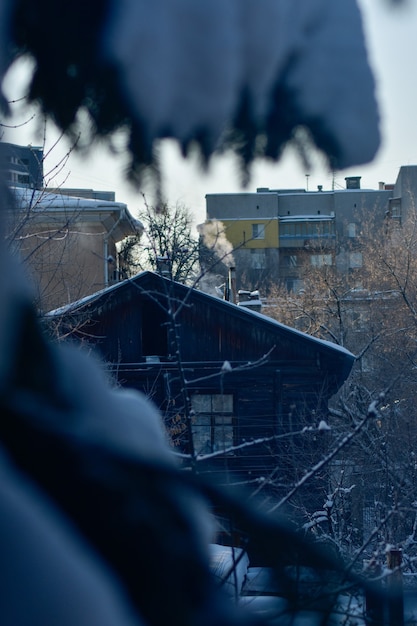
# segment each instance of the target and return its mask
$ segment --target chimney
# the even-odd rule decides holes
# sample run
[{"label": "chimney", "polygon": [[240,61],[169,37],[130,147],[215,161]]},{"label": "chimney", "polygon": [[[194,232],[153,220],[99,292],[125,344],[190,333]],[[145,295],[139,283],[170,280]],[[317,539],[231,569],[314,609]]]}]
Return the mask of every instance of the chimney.
[{"label": "chimney", "polygon": [[166,255],[162,256],[158,256],[156,259],[157,272],[161,275],[168,278],[172,278],[171,269],[171,265],[169,257]]},{"label": "chimney", "polygon": [[348,176],[350,177],[345,177],[346,185],[346,189],[360,189],[360,184],[361,176]]},{"label": "chimney", "polygon": [[234,267],[230,267],[229,269],[228,280],[228,300],[236,305],[237,301],[236,280],[236,271]]}]

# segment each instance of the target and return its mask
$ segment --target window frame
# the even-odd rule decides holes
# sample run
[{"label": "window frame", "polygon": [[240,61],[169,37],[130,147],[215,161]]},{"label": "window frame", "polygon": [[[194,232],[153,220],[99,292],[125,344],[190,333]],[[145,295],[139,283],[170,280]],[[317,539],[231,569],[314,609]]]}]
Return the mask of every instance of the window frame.
[{"label": "window frame", "polygon": [[265,224],[263,223],[252,223],[252,239],[255,240],[264,240],[265,238]]},{"label": "window frame", "polygon": [[[194,393],[190,397],[192,412],[192,431],[194,442],[194,447],[197,454],[208,454],[221,451],[226,450],[235,444],[235,428],[234,395],[231,393],[211,393],[206,391],[203,393]],[[210,402],[206,407],[202,406],[204,401]],[[200,424],[196,423],[199,416],[202,418]],[[199,409],[198,404],[201,405]],[[206,437],[205,441],[202,440]]]},{"label": "window frame", "polygon": [[318,254],[310,254],[310,263],[311,267],[317,268],[330,267],[333,265],[333,257],[331,253],[322,253]]}]

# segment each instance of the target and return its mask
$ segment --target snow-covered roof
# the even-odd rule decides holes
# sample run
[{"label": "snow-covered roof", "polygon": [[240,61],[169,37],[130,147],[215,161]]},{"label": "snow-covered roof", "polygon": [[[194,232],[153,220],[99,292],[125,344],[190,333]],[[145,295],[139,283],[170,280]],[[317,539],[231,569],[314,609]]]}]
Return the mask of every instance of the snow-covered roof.
[{"label": "snow-covered roof", "polygon": [[103,200],[83,198],[70,195],[66,195],[43,190],[36,190],[28,188],[16,187],[12,187],[11,190],[18,203],[31,204],[34,209],[53,211],[72,210],[87,210],[120,211],[128,208],[126,204],[118,202],[111,202]]},{"label": "snow-covered roof", "polygon": [[58,217],[62,214],[72,213],[77,221],[85,221],[93,219],[98,219],[106,224],[107,230],[111,231],[117,241],[129,235],[140,233],[144,230],[142,223],[131,215],[125,203],[116,202],[72,196],[41,190],[17,187],[10,187],[11,191],[15,199],[18,208],[31,208],[34,214],[40,218],[52,216]]},{"label": "snow-covered roof", "polygon": [[262,301],[258,298],[259,299],[254,299],[246,300],[242,301],[242,300],[237,303],[238,306],[251,307],[255,307],[262,306]]},{"label": "snow-covered roof", "polygon": [[[351,352],[342,346],[307,334],[292,327],[286,325],[260,312],[252,310],[247,307],[241,307],[241,310],[243,310],[250,314],[258,317],[264,321],[274,325],[278,328],[284,329],[295,336],[312,341],[319,346],[332,349],[350,357],[355,358]],[[232,306],[237,306],[231,303],[225,302],[225,304],[229,304]]]},{"label": "snow-covered roof", "polygon": [[75,301],[62,306],[50,311],[45,314],[47,318],[48,317],[59,316],[67,314],[91,303],[98,299],[102,296],[110,293],[119,289],[129,281],[122,281],[118,283],[115,283],[98,291],[83,297]]}]

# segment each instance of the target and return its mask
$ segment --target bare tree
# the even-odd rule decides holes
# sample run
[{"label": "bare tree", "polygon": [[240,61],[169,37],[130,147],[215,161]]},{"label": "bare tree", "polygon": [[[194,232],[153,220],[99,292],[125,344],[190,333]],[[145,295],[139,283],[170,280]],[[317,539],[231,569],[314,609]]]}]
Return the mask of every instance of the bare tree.
[{"label": "bare tree", "polygon": [[391,544],[405,549],[404,563],[414,572],[417,481],[414,444],[417,434],[414,417],[416,373],[417,319],[417,243],[416,216],[413,210],[402,225],[389,217],[379,225],[368,216],[362,222],[362,232],[345,255],[353,254],[357,265],[341,272],[335,261],[313,266],[309,263],[302,269],[303,288],[297,293],[278,288],[270,292],[266,312],[272,316],[299,329],[343,346],[356,354],[356,360],[350,379],[332,403],[329,420],[332,429],[325,435],[330,449],[336,449],[359,425],[364,424],[347,445],[343,445],[329,465],[329,471],[323,483],[323,506],[310,517],[306,527],[317,536],[333,542],[359,566],[362,559],[379,553],[380,563],[385,561],[385,547]]},{"label": "bare tree", "polygon": [[144,235],[139,238],[133,237],[128,238],[121,246],[120,251],[121,266],[125,277],[130,277],[139,271],[147,269],[160,272],[178,282],[189,284],[195,280],[199,274],[199,245],[198,238],[192,234],[193,220],[190,210],[183,205],[178,203],[172,206],[165,203],[157,207],[149,206],[145,198],[145,208],[139,213],[139,217],[145,228]]}]

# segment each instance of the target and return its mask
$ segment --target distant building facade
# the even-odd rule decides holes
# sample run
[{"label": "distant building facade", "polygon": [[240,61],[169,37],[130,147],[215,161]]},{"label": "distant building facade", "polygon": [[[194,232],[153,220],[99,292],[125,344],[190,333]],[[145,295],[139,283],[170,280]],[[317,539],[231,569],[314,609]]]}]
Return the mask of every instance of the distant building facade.
[{"label": "distant building facade", "polygon": [[14,196],[14,203],[9,212],[9,231],[12,242],[30,271],[35,288],[35,296],[43,310],[48,310],[76,300],[119,281],[121,276],[117,244],[130,236],[140,235],[143,229],[142,224],[131,215],[124,203],[82,198],[29,189],[11,188]]},{"label": "distant building facade", "polygon": [[417,166],[402,166],[395,184],[379,183],[378,189],[362,189],[359,176],[346,177],[346,189],[325,191],[320,186],[316,192],[300,189],[280,189],[258,188],[256,192],[212,194],[206,195],[206,223],[221,222],[224,234],[233,247],[233,261],[236,268],[238,285],[243,275],[245,287],[262,288],[269,282],[278,282],[285,285],[289,291],[297,291],[302,288],[301,268],[307,263],[312,266],[333,265],[342,272],[354,271],[362,266],[362,256],[358,240],[362,221],[367,213],[382,222],[388,216],[401,222],[415,204],[417,196]]},{"label": "distant building facade", "polygon": [[116,202],[114,191],[96,191],[92,189],[59,188],[55,189],[43,188],[43,152],[41,148],[4,143],[0,143],[0,162],[3,174],[12,193],[9,207],[6,237],[11,245],[18,253],[30,272],[33,281],[35,298],[43,310],[48,310],[81,298],[119,281],[124,275],[119,262],[118,244],[128,237],[140,235],[143,229],[142,224],[132,216],[124,203]]},{"label": "distant building facade", "polygon": [[42,189],[43,185],[43,162],[44,156],[42,147],[26,146],[22,146],[4,142],[0,142],[0,167],[7,184],[16,187],[23,187],[35,189]]},{"label": "distant building facade", "polygon": [[100,200],[110,202],[115,202],[116,200],[114,191],[95,190],[91,189],[77,188],[57,187],[59,188],[46,188],[45,191],[50,192],[55,194],[59,194],[74,197],[96,200]]}]

